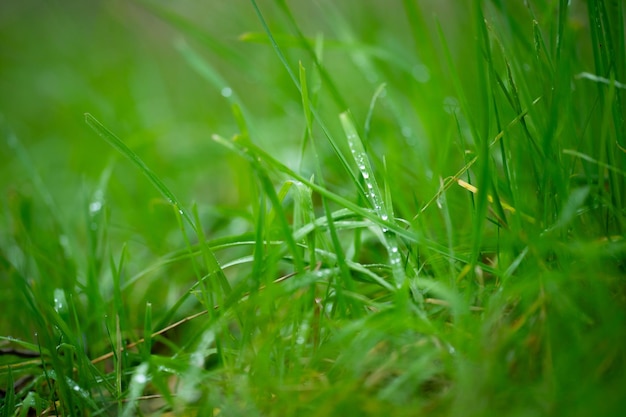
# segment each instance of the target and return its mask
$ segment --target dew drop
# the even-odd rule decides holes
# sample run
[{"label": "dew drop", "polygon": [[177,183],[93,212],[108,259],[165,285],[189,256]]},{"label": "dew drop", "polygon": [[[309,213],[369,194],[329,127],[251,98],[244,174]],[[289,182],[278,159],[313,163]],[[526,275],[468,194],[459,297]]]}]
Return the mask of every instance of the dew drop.
[{"label": "dew drop", "polygon": [[54,296],[53,300],[54,304],[54,308],[57,313],[64,313],[66,309],[66,301],[65,294],[63,290],[59,288],[58,288],[54,290]]},{"label": "dew drop", "polygon": [[383,221],[387,221],[388,220],[388,216],[387,214],[383,214],[382,213],[381,218]]},{"label": "dew drop", "polygon": [[[366,172],[362,172],[362,175],[364,179],[368,179],[369,178],[369,174]],[[368,185],[370,185],[369,183]]]},{"label": "dew drop", "polygon": [[91,215],[95,215],[96,214],[101,210],[103,205],[101,201],[94,201],[89,204],[89,211]]},{"label": "dew drop", "polygon": [[226,98],[227,98],[231,97],[233,92],[231,88],[229,87],[223,87],[221,91],[221,95]]}]

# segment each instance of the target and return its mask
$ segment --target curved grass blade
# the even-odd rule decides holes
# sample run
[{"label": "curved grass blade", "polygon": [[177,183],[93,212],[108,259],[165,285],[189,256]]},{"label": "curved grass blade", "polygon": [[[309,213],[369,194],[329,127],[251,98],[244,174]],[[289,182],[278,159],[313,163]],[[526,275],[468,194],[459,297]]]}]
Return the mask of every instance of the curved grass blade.
[{"label": "curved grass blade", "polygon": [[143,161],[142,159],[129,148],[113,133],[105,127],[89,113],[85,113],[85,121],[97,134],[120,153],[129,159],[150,181],[155,187],[183,216],[188,223],[195,229],[195,225],[188,211],[184,209],[175,196],[159,178]]},{"label": "curved grass blade", "polygon": [[[202,233],[200,225],[196,224],[187,210],[183,206],[177,198],[152,170],[144,163],[142,159],[129,148],[113,133],[105,127],[89,113],[85,113],[85,121],[99,136],[120,153],[130,160],[149,180],[152,184],[174,207],[178,212],[189,224],[196,233]],[[219,281],[223,282],[226,278],[221,267],[210,248],[207,248],[207,255],[210,273],[216,273]]]}]

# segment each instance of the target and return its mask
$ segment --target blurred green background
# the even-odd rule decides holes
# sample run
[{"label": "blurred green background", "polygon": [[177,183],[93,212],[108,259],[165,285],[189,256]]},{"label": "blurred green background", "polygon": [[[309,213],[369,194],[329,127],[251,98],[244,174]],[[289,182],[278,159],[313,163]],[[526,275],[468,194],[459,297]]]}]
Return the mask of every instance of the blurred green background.
[{"label": "blurred green background", "polygon": [[[248,1],[239,0],[230,2],[126,2],[33,1],[3,2],[0,6],[0,112],[4,125],[25,147],[62,217],[69,220],[83,215],[102,172],[121,157],[86,126],[83,114],[89,112],[114,132],[162,178],[186,205],[196,201],[203,211],[225,208],[233,210],[247,207],[249,179],[243,174],[240,160],[209,140],[213,132],[228,137],[237,131],[228,100],[182,56],[181,45],[198,52],[241,100],[256,142],[293,167],[297,165],[304,126],[300,96],[266,40],[241,41],[241,35],[262,33],[262,28]],[[452,95],[452,85],[438,69],[425,67],[421,59],[433,57],[434,45],[412,46],[409,26],[400,3],[389,6],[376,1],[314,2],[293,2],[295,18],[307,37],[325,39],[324,61],[340,92],[351,101],[338,104],[324,91],[320,107],[334,132],[338,132],[337,114],[349,107],[360,121],[365,117],[374,90],[385,81],[391,94],[399,90],[398,102],[407,106],[378,112],[374,129],[394,129],[396,147],[410,146],[412,152],[389,152],[390,157],[405,155],[406,161],[390,161],[400,174],[428,179],[420,199],[428,198],[439,184],[430,165],[414,170],[411,157],[441,165],[446,163],[447,152],[435,152],[424,135],[442,136],[451,134],[446,120],[428,113],[441,114],[447,97]],[[170,208],[162,203],[158,193],[128,162],[115,163],[106,198],[111,211],[113,230],[122,242],[139,235],[151,249],[162,249],[169,229],[179,238]],[[14,193],[32,195],[32,181],[8,143],[2,142],[2,191],[8,198]],[[437,12],[452,37],[464,35],[463,6],[452,7],[425,3],[425,14]],[[271,27],[278,33],[290,33],[291,27],[273,2],[259,3]],[[309,71],[313,64],[291,39],[284,48],[294,69],[300,59]],[[370,79],[358,65],[370,52],[388,73],[388,79],[380,79],[380,71],[370,71]],[[336,160],[331,159],[325,168],[331,185],[342,186],[342,170],[335,174]],[[203,213],[207,228],[221,216]],[[377,151],[388,145],[378,138]],[[394,120],[398,113],[404,120]]]}]

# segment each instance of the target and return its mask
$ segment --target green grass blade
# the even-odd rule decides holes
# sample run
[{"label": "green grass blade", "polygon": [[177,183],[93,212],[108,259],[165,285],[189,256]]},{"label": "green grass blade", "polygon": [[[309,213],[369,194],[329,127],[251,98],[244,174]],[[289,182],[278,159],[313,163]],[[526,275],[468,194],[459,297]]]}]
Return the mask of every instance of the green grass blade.
[{"label": "green grass blade", "polygon": [[[348,113],[341,113],[340,120],[345,133],[356,165],[363,178],[366,188],[366,197],[369,200],[374,211],[384,223],[394,223],[392,207],[385,203],[384,199],[378,184],[368,156],[352,120]],[[395,282],[398,288],[403,286],[405,279],[405,273],[395,234],[391,233],[386,225],[383,225],[381,229],[383,233],[383,241],[386,247]]]},{"label": "green grass blade", "polygon": [[[142,159],[129,148],[113,133],[105,127],[90,114],[86,112],[85,119],[87,124],[103,139],[116,150],[131,161],[148,179],[152,184],[183,217],[193,229],[197,233],[202,233],[201,229],[198,229],[191,216],[173,193],[148,166],[144,163]],[[210,266],[210,272],[217,274],[218,280],[223,283],[226,279],[220,266],[214,254],[208,249],[207,255]]]},{"label": "green grass blade", "polygon": [[146,302],[144,320],[144,332],[143,336],[144,340],[143,347],[143,352],[144,360],[148,360],[150,356],[152,347],[152,335],[153,331],[152,318],[152,302]]},{"label": "green grass blade", "polygon": [[149,364],[144,362],[139,365],[134,371],[128,388],[128,398],[123,410],[122,417],[130,417],[136,415],[136,409],[139,398],[143,393],[144,389],[147,384],[150,377],[149,372]]},{"label": "green grass blade", "polygon": [[9,365],[6,380],[6,388],[3,400],[4,404],[2,406],[2,417],[8,417],[14,415],[15,401],[16,399],[14,383],[12,369]]},{"label": "green grass blade", "polygon": [[195,224],[188,212],[173,193],[169,189],[151,169],[144,163],[142,159],[129,148],[113,133],[105,127],[89,113],[85,113],[85,121],[96,133],[118,152],[130,160],[148,179],[152,184],[167,200],[171,204],[181,213],[190,226],[195,228]]}]

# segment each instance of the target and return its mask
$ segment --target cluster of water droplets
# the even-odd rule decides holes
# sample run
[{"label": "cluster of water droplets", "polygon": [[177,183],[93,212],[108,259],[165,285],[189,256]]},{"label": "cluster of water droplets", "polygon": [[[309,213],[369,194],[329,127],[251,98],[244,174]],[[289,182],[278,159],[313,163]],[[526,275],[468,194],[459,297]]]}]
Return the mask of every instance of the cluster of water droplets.
[{"label": "cluster of water droplets", "polygon": [[168,202],[177,210],[180,215],[184,215],[184,211],[183,210],[178,203],[174,199],[170,198],[168,198]]}]

